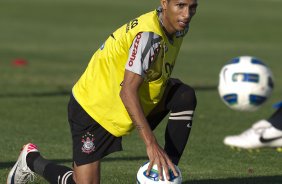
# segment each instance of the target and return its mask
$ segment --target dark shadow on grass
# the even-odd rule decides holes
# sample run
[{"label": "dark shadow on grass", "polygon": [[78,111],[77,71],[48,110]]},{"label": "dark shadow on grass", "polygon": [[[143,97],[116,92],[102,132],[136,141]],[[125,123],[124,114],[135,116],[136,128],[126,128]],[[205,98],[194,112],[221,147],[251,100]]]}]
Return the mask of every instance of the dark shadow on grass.
[{"label": "dark shadow on grass", "polygon": [[184,181],[183,184],[282,184],[282,175],[277,175],[275,176],[257,176],[242,178],[234,178],[218,179],[202,180],[198,180]]},{"label": "dark shadow on grass", "polygon": [[[140,156],[138,157],[113,157],[105,158],[101,161],[104,162],[120,161],[124,162],[125,161],[129,161],[129,162],[134,160],[135,161],[139,161],[137,160],[143,161],[148,159],[148,157]],[[16,161],[12,162],[0,162],[0,169],[11,168],[12,168]],[[52,159],[50,160],[54,162],[55,163],[62,164],[67,163],[71,163],[72,161],[72,159]]]},{"label": "dark shadow on grass", "polygon": [[218,87],[215,85],[194,85],[196,86],[191,86],[197,91],[212,91],[217,90]]}]

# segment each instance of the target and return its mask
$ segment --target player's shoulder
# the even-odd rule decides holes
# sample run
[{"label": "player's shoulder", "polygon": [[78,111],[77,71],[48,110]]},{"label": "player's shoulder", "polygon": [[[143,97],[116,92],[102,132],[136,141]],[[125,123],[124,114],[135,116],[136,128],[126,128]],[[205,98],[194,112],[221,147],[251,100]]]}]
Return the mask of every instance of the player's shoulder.
[{"label": "player's shoulder", "polygon": [[134,38],[134,43],[131,45],[140,45],[143,49],[141,50],[147,51],[151,49],[152,48],[158,47],[160,46],[163,39],[161,36],[153,32],[141,32],[137,34],[135,40]]},{"label": "player's shoulder", "polygon": [[148,39],[146,40],[151,41],[155,39],[159,39],[162,40],[162,37],[158,34],[154,32],[142,32],[138,33],[138,34],[144,38],[142,39]]}]

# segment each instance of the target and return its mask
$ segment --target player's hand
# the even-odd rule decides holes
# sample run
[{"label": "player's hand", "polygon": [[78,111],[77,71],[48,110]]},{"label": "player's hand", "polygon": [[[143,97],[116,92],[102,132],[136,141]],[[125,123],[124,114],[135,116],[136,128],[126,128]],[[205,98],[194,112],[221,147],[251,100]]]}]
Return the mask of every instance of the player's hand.
[{"label": "player's hand", "polygon": [[[164,179],[163,175],[165,174],[168,181],[170,179],[169,170],[170,168],[173,172],[174,176],[178,176],[178,172],[176,170],[174,165],[171,161],[168,156],[165,152],[158,144],[159,143],[153,143],[155,144],[148,145],[147,148],[147,154],[149,158],[150,162],[149,166],[148,167],[146,175],[150,175],[149,174],[154,164],[156,164],[158,169],[159,175],[160,180],[164,180]],[[164,171],[165,173],[162,172]]]}]

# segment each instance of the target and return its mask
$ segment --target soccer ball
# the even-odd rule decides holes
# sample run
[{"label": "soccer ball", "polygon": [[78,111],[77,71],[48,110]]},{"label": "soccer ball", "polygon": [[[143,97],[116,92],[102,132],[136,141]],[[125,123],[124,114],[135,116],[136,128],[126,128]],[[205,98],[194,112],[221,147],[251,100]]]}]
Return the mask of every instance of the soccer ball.
[{"label": "soccer ball", "polygon": [[170,180],[167,180],[163,170],[163,175],[165,179],[164,181],[160,180],[159,181],[159,176],[157,168],[157,165],[154,165],[150,172],[148,176],[146,176],[147,169],[149,165],[149,161],[142,166],[139,169],[137,173],[137,184],[181,184],[182,180],[182,176],[179,168],[176,165],[175,167],[179,175],[177,177],[173,174],[172,170],[169,170],[170,178]]},{"label": "soccer ball", "polygon": [[273,76],[271,70],[260,60],[256,58],[249,56],[242,56],[240,57],[234,58],[225,65],[223,67],[220,72],[219,77],[219,81],[218,90],[221,98],[226,105],[232,109],[242,111],[254,111],[258,109],[270,96],[272,92],[274,85],[273,80]]}]

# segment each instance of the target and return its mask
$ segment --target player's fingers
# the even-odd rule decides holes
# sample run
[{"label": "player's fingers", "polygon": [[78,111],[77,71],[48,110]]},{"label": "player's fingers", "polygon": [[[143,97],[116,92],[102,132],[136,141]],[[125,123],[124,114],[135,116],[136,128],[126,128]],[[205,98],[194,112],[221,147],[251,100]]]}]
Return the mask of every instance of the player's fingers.
[{"label": "player's fingers", "polygon": [[163,173],[163,167],[161,163],[158,163],[157,166],[159,174],[159,178],[162,182],[164,180]]},{"label": "player's fingers", "polygon": [[163,169],[165,173],[164,174],[166,175],[166,179],[169,180],[170,180],[170,178],[169,169],[167,164],[164,164],[163,167]]},{"label": "player's fingers", "polygon": [[174,175],[174,176],[178,176],[179,175],[174,164],[170,161],[168,163],[169,167],[172,171]]},{"label": "player's fingers", "polygon": [[173,162],[169,159],[167,161],[169,167],[172,171],[174,175],[174,176],[178,176],[178,173],[174,164],[175,163],[171,163]]},{"label": "player's fingers", "polygon": [[150,161],[150,165],[149,163],[146,173],[147,177],[149,175],[154,163]]}]

